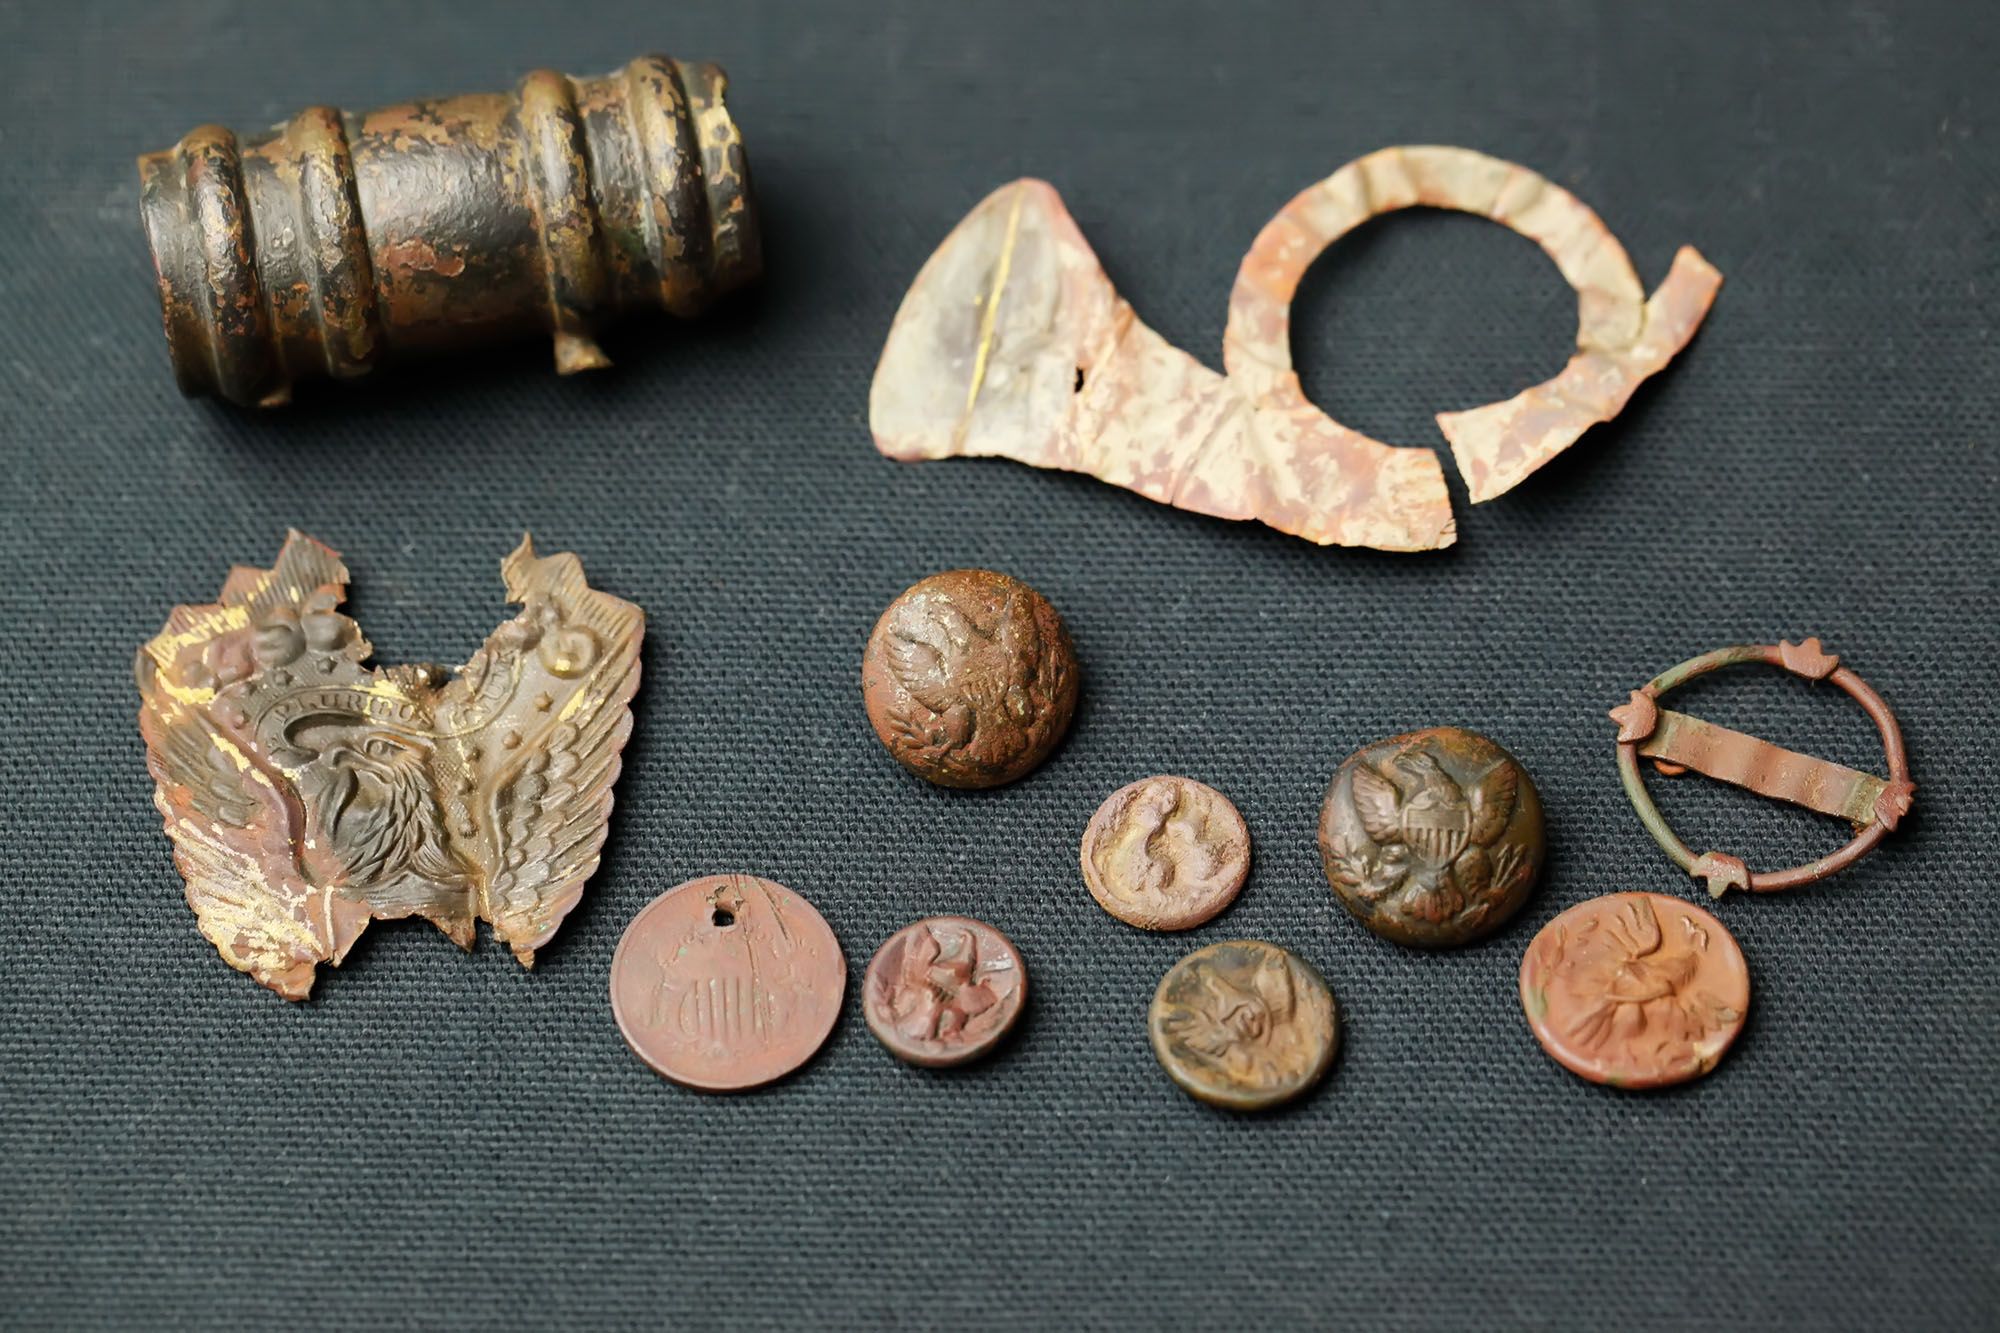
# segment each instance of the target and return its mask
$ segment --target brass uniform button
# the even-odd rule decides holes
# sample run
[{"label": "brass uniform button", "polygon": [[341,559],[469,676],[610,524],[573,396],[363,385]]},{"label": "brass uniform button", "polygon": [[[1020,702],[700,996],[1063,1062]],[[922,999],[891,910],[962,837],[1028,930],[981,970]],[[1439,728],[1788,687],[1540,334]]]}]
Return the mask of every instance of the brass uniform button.
[{"label": "brass uniform button", "polygon": [[1448,947],[1470,943],[1495,931],[1521,907],[1540,872],[1545,849],[1542,811],[1536,788],[1523,767],[1508,752],[1480,734],[1444,726],[1395,737],[1365,747],[1339,766],[1319,815],[1318,840],[1327,877],[1341,903],[1370,930],[1407,946]]},{"label": "brass uniform button", "polygon": [[618,1026],[629,1047],[657,1073],[690,1087],[711,1091],[740,1091],[780,1079],[808,1061],[828,1037],[840,1013],[847,968],[837,939],[816,909],[783,886],[743,874],[694,879],[660,895],[633,917],[618,945],[611,964],[610,997]]},{"label": "brass uniform button", "polygon": [[1017,949],[994,927],[966,917],[940,916],[922,919],[903,928],[883,944],[869,964],[864,979],[863,1012],[871,1032],[893,1055],[912,1064],[936,1068],[969,1062],[989,1053],[1007,1035],[1022,1011],[1027,997],[1027,973]]},{"label": "brass uniform button", "polygon": [[1652,892],[1609,894],[1569,908],[1547,924],[1529,946],[1520,970],[1520,995],[1531,1028],[1544,1049],[1561,1064],[1584,1079],[1627,1089],[1665,1086],[1699,1077],[1714,1067],[1742,1029],[1751,996],[1748,966],[1734,938],[1712,914],[1684,900]]},{"label": "brass uniform button", "polygon": [[1208,921],[1224,909],[1240,891],[1250,866],[1250,843],[1247,827],[1234,805],[1217,790],[1185,777],[1156,776],[1133,783],[1112,794],[1090,819],[1082,841],[1081,868],[1085,884],[1100,906],[1116,918],[1144,929],[1170,931],[1189,929]]},{"label": "brass uniform button", "polygon": [[1163,976],[1149,1011],[1148,1028],[1155,1055],[1172,1080],[1193,1097],[1221,1108],[1247,1112],[1273,1106],[1305,1093],[1327,1073],[1338,1050],[1337,1010],[1329,987],[1312,967],[1279,945],[1237,939],[1208,945],[1186,956]]},{"label": "brass uniform button", "polygon": [[1053,606],[1033,588],[1011,576],[982,570],[953,570],[926,578],[901,594],[878,619],[863,656],[862,689],[868,718],[890,754],[908,770],[940,786],[985,789],[1022,778],[1048,757],[1066,733],[1077,702],[1080,674],[1067,630]]}]

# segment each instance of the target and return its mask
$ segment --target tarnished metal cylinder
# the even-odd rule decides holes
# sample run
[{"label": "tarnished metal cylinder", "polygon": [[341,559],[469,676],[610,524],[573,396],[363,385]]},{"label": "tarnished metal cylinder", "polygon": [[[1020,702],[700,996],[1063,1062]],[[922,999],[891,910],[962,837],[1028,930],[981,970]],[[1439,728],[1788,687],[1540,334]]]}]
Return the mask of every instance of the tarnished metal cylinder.
[{"label": "tarnished metal cylinder", "polygon": [[413,102],[356,115],[316,106],[249,143],[218,126],[199,126],[171,149],[139,157],[143,217],[153,255],[175,375],[184,393],[268,406],[285,402],[298,378],[359,376],[391,356],[471,345],[540,328],[553,335],[556,369],[564,374],[609,364],[593,337],[608,316],[653,303],[685,318],[762,273],[760,233],[742,143],[722,101],[727,79],[717,66],[648,55],[601,79],[532,72],[509,94],[475,94]]}]

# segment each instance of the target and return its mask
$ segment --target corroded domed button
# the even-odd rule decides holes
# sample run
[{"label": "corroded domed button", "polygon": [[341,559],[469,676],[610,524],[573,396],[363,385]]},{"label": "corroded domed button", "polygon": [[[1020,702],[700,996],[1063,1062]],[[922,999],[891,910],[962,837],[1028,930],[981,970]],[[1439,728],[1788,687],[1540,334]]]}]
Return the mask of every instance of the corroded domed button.
[{"label": "corroded domed button", "polygon": [[839,1014],[845,987],[845,960],[835,935],[814,908],[783,886],[750,876],[722,875],[691,880],[655,898],[632,919],[616,949],[611,966],[610,995],[618,1027],[631,1049],[659,1074],[688,1086],[711,1091],[740,1091],[779,1079],[806,1062],[827,1039]]},{"label": "corroded domed button", "polygon": [[1535,786],[1519,762],[1491,740],[1461,728],[1441,727],[1390,738],[1363,748],[1343,763],[1331,783],[1320,816],[1318,838],[1326,874],[1342,904],[1374,932],[1407,945],[1433,947],[1459,946],[1490,934],[1520,908],[1539,873],[1544,857],[1543,815]]},{"label": "corroded domed button", "polygon": [[1148,1029],[1156,1057],[1174,1082],[1195,1098],[1223,1108],[1244,1111],[1267,1108],[1300,1095],[1324,1077],[1338,1049],[1337,1010],[1329,987],[1312,967],[1282,947],[1260,941],[1238,940],[1211,944],[1186,956],[1163,976],[1149,1011]]},{"label": "corroded domed button", "polygon": [[1080,675],[1067,630],[1053,606],[1030,586],[1007,575],[981,570],[955,570],[927,577],[894,600],[875,625],[864,654],[861,682],[869,721],[893,757],[913,773],[944,786],[976,789],[1001,785],[1026,775],[1050,754],[1066,733],[1077,701]]},{"label": "corroded domed button", "polygon": [[1130,784],[1108,798],[1089,821],[1081,846],[1081,870],[1087,887],[1100,906],[1115,917],[1145,929],[1167,931],[1188,929],[1210,920],[1234,899],[1247,877],[1250,857],[1249,830],[1234,805],[1217,790],[1185,777],[1156,776]]},{"label": "corroded domed button", "polygon": [[966,917],[942,916],[922,919],[903,928],[882,945],[868,966],[864,981],[863,1010],[869,1029],[891,1053],[912,1064],[937,1068],[964,1063],[988,1053],[1005,1037],[1021,1013],[1027,994],[1027,973],[1019,953],[1004,935],[987,924]]},{"label": "corroded domed button", "polygon": [[1520,995],[1531,1028],[1545,1050],[1566,1068],[1588,1080],[1633,1090],[1668,1085],[1702,1076],[1718,1062],[1742,1028],[1750,998],[1749,972],[1738,943],[1712,914],[1681,899],[1651,892],[1609,894],[1571,907],[1548,923],[1530,945],[1520,968]]}]

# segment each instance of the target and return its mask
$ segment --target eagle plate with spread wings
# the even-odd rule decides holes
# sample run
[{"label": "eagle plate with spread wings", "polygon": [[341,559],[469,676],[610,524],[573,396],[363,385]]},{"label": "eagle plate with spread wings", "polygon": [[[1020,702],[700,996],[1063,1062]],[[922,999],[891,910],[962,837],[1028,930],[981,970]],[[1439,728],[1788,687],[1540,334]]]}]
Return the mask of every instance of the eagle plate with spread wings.
[{"label": "eagle plate with spread wings", "polygon": [[367,668],[372,648],[340,606],[349,575],[333,550],[293,531],[272,569],[235,568],[215,604],[179,606],[136,658],[141,724],[161,814],[201,930],[227,962],[290,1000],[307,996],[320,961],[338,964],[371,919],[422,916],[467,949],[481,919],[526,967],[555,932],[598,865],[638,680],[644,616],[636,606],[591,588],[573,554],[538,557],[528,537],[501,565],[510,599],[521,606],[457,672],[430,665]]}]

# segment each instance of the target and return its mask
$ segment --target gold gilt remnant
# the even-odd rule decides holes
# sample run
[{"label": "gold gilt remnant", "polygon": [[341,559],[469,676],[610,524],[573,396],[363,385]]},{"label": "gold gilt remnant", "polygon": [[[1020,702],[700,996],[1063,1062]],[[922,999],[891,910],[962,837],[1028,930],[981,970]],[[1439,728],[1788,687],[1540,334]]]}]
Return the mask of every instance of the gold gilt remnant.
[{"label": "gold gilt remnant", "polygon": [[422,916],[468,950],[479,919],[528,967],[577,901],[598,865],[638,680],[644,613],[628,602],[590,588],[574,554],[538,556],[528,537],[502,564],[507,593],[522,608],[455,672],[435,665],[365,666],[373,648],[340,607],[349,575],[334,550],[293,531],[272,569],[235,568],[215,604],[178,606],[135,661],[141,725],[159,808],[201,930],[227,962],[290,1000],[307,996],[319,962],[339,963],[371,919]]}]

